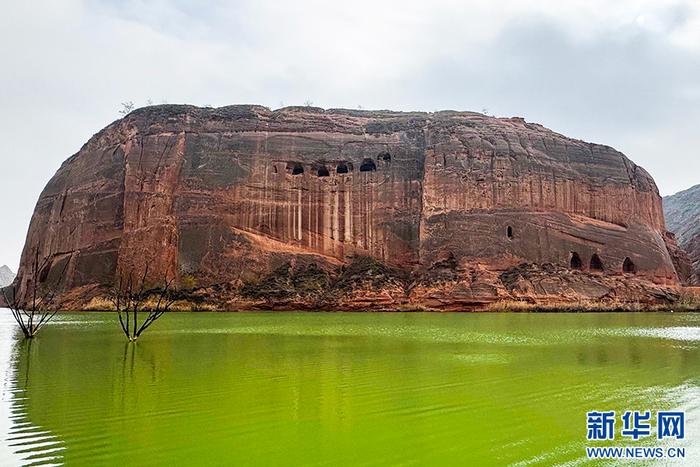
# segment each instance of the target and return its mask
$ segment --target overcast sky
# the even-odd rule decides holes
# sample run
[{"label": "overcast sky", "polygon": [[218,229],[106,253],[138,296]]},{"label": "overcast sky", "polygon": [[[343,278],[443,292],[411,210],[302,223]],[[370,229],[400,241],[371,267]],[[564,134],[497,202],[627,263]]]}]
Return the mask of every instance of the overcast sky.
[{"label": "overcast sky", "polygon": [[0,221],[0,265],[5,263],[16,271],[33,208],[41,190],[60,165],[97,131],[118,117],[120,102],[130,100],[141,106],[151,101],[219,106],[237,103],[258,103],[274,108],[312,101],[316,106],[400,110],[483,110],[501,117],[521,116],[569,136],[614,146],[651,172],[663,194],[670,194],[700,182],[700,0],[582,0],[496,1],[406,0],[394,2],[376,0],[330,1],[222,1],[166,0],[98,1],[58,0],[4,2],[0,19],[0,200],[4,204]]}]

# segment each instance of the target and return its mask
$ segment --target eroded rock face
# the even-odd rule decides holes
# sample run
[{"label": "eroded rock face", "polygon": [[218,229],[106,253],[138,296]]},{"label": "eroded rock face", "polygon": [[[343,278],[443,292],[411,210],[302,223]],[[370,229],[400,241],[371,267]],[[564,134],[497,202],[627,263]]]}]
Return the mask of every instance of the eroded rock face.
[{"label": "eroded rock face", "polygon": [[682,268],[688,283],[696,286],[700,285],[700,184],[663,199],[663,205],[668,224],[669,230],[674,233],[680,246],[687,254],[688,258],[683,261]]},{"label": "eroded rock face", "polygon": [[[610,147],[574,140],[518,118],[501,119],[468,112],[409,113],[287,108],[274,111],[258,106],[233,106],[214,109],[167,105],[140,109],[102,130],[63,165],[42,193],[32,220],[22,260],[19,283],[25,286],[33,252],[52,261],[46,278],[68,265],[63,295],[66,308],[103,293],[119,271],[148,269],[149,282],[156,283],[168,275],[201,299],[223,308],[280,307],[394,308],[404,306],[462,309],[525,296],[531,300],[571,299],[653,301],[661,295],[624,291],[633,289],[658,291],[679,282],[669,251],[660,197],[653,180],[644,170]],[[572,271],[577,287],[561,284],[562,271]],[[262,284],[268,286],[266,297],[250,292]],[[503,280],[508,271],[518,271],[522,279]],[[346,271],[361,264],[352,281]],[[375,281],[378,267],[387,280]],[[280,296],[268,287],[280,287]],[[541,285],[551,276],[551,286]]]}]

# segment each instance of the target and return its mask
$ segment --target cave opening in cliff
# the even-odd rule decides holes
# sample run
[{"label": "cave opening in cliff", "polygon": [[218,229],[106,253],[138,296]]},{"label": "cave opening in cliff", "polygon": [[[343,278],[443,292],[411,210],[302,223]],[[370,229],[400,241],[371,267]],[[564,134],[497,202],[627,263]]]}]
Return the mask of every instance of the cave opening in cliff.
[{"label": "cave opening in cliff", "polygon": [[319,168],[317,172],[318,177],[326,177],[330,175],[329,171],[328,170],[325,166],[323,166]]},{"label": "cave opening in cliff", "polygon": [[572,252],[570,262],[570,266],[572,269],[576,269],[578,270],[582,269],[582,261],[578,253],[576,252]]},{"label": "cave opening in cliff", "polygon": [[509,239],[513,239],[513,228],[510,226],[508,226],[507,229],[507,238]]},{"label": "cave opening in cliff", "polygon": [[628,257],[626,257],[623,263],[623,271],[624,273],[628,273],[635,274],[637,270],[636,266],[632,260]]},{"label": "cave opening in cliff", "polygon": [[604,271],[604,267],[602,261],[598,255],[597,254],[593,254],[590,261],[590,270],[593,271]]},{"label": "cave opening in cliff", "polygon": [[349,172],[349,170],[348,165],[344,163],[339,163],[336,168],[336,172],[339,174],[345,174]]},{"label": "cave opening in cliff", "polygon": [[365,158],[362,163],[360,167],[360,172],[376,171],[376,166],[375,162],[371,159],[369,158]]},{"label": "cave opening in cliff", "polygon": [[390,153],[386,152],[383,153],[379,155],[381,156],[378,157],[382,158],[380,159],[386,162],[390,162],[391,161],[391,157]]},{"label": "cave opening in cliff", "polygon": [[295,163],[293,166],[292,171],[292,175],[299,175],[304,173],[304,169],[301,163]]}]

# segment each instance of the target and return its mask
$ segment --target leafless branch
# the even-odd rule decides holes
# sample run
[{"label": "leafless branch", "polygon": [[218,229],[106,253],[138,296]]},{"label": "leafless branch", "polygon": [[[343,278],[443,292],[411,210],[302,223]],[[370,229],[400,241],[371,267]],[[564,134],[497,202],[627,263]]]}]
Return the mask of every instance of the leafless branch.
[{"label": "leafless branch", "polygon": [[39,248],[34,251],[34,257],[29,274],[29,279],[23,294],[19,293],[16,286],[12,286],[12,299],[8,298],[4,288],[2,292],[4,299],[11,311],[15,320],[26,338],[33,338],[43,326],[53,318],[58,310],[54,305],[54,299],[65,274],[70,261],[66,261],[63,268],[54,283],[50,283],[51,263],[51,258],[48,257],[39,262]]},{"label": "leafless branch", "polygon": [[[123,270],[119,271],[115,286],[112,290],[110,300],[115,307],[121,328],[126,337],[133,342],[160,317],[169,310],[175,301],[175,297],[172,287],[174,279],[169,279],[167,274],[162,282],[163,286],[159,288],[149,288],[147,283],[149,268],[146,264],[142,275],[140,275],[137,283],[134,282],[134,271],[130,269],[127,274]],[[139,310],[148,313],[143,321],[139,323]],[[155,301],[155,306],[148,303]]]}]

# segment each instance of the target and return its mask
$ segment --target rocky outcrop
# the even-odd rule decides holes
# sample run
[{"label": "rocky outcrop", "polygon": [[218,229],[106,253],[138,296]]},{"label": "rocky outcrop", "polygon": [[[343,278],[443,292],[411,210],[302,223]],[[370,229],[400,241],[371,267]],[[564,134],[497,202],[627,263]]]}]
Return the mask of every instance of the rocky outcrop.
[{"label": "rocky outcrop", "polygon": [[685,259],[682,269],[686,276],[689,284],[700,285],[700,184],[693,187],[663,199],[663,206],[669,230],[674,233],[679,245],[687,254],[689,261]]},{"label": "rocky outcrop", "polygon": [[4,287],[9,285],[15,280],[15,275],[11,269],[6,265],[0,266],[0,287]]},{"label": "rocky outcrop", "polygon": [[605,300],[653,302],[667,300],[678,279],[669,250],[660,197],[651,177],[622,154],[606,146],[574,140],[518,118],[502,119],[469,112],[412,113],[286,108],[274,111],[258,106],[233,106],[214,109],[167,105],[139,109],[101,131],[62,166],[40,196],[30,227],[22,259],[19,282],[25,288],[32,255],[50,259],[44,278],[66,271],[62,295],[65,307],[77,306],[102,293],[123,271],[143,271],[148,264],[148,282],[156,284],[168,275],[191,293],[191,299],[228,309],[273,307],[284,308],[394,309],[403,308],[473,309],[501,300]]}]

